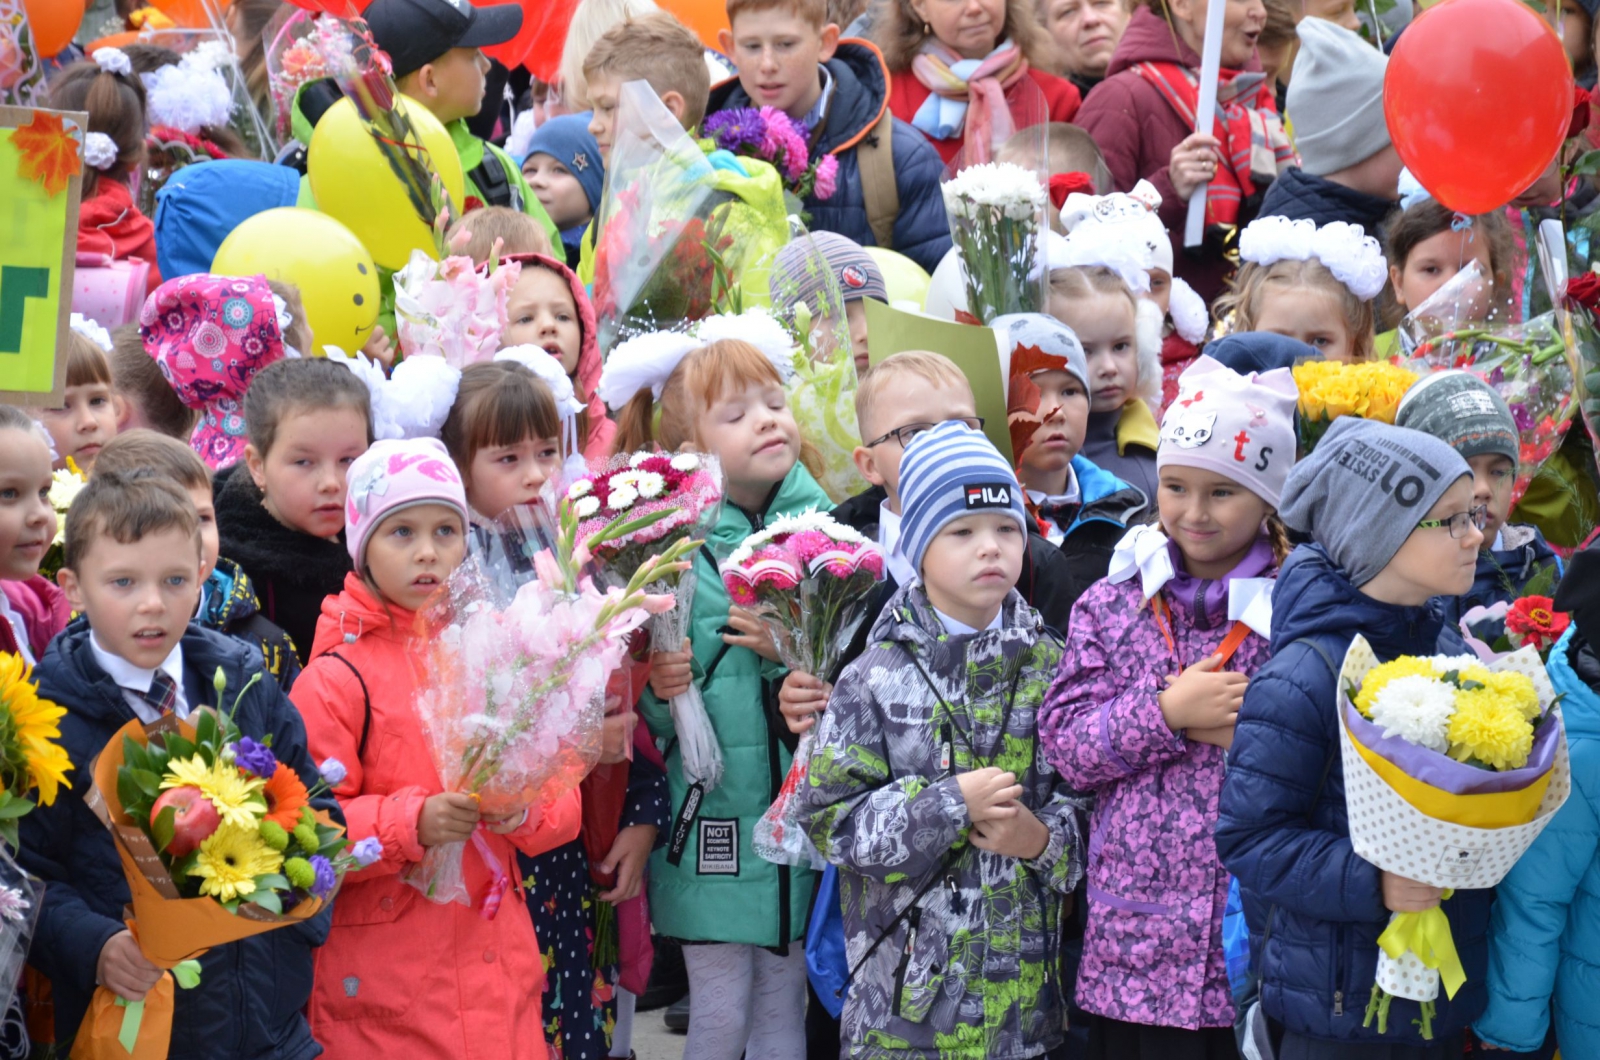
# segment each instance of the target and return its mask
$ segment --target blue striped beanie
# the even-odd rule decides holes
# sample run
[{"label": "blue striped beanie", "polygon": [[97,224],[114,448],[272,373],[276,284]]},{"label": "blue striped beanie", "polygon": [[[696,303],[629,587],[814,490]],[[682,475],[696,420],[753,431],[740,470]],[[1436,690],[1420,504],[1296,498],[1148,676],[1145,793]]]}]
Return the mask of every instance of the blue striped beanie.
[{"label": "blue striped beanie", "polygon": [[1025,532],[1027,525],[1021,490],[1012,468],[984,434],[952,419],[916,436],[906,449],[900,465],[901,527],[901,549],[919,575],[925,550],[944,526],[965,515],[988,511],[1009,513]]}]

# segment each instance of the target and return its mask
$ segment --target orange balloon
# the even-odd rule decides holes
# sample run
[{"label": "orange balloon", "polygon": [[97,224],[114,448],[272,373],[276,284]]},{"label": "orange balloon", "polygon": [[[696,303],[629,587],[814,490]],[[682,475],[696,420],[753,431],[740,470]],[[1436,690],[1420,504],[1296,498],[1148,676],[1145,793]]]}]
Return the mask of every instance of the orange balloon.
[{"label": "orange balloon", "polygon": [[47,58],[55,56],[70,44],[84,17],[84,10],[81,5],[60,0],[24,0],[23,5],[26,18],[38,54]]},{"label": "orange balloon", "polygon": [[725,0],[658,0],[662,8],[675,16],[697,35],[705,46],[714,50],[720,50],[718,39],[719,31],[730,28],[727,17]]},{"label": "orange balloon", "polygon": [[[170,18],[179,28],[210,28],[211,23],[206,4],[201,0],[148,0],[150,5]],[[216,11],[224,13],[232,0],[215,0]]]}]

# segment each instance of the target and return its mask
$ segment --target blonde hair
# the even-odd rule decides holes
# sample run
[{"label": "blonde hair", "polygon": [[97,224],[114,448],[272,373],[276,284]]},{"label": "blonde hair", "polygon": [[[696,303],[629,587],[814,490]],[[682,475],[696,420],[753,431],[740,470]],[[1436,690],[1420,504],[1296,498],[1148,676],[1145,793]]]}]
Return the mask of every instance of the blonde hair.
[{"label": "blonde hair", "polygon": [[561,100],[574,112],[589,108],[585,63],[593,47],[608,30],[624,21],[661,10],[654,0],[582,0],[573,11],[564,44],[558,74]]},{"label": "blonde hair", "polygon": [[[905,75],[930,33],[924,30],[925,24],[912,8],[910,0],[882,0],[872,26],[871,38],[880,48],[891,74]],[[1033,9],[1033,0],[1005,0],[1005,20],[995,42],[1010,39],[1032,66],[1047,68],[1053,59],[1053,48]]]},{"label": "blonde hair", "polygon": [[1223,321],[1233,314],[1232,331],[1237,332],[1253,331],[1261,314],[1265,297],[1269,291],[1302,288],[1321,291],[1334,297],[1340,306],[1351,340],[1353,362],[1365,362],[1373,357],[1375,341],[1376,311],[1373,302],[1359,298],[1319,260],[1313,257],[1303,260],[1282,260],[1267,266],[1247,262],[1238,272],[1229,291],[1218,298],[1214,308],[1217,321]]},{"label": "blonde hair", "polygon": [[1164,318],[1155,302],[1136,296],[1118,273],[1104,266],[1081,266],[1051,270],[1049,277],[1051,298],[1075,300],[1104,295],[1126,297],[1134,311],[1137,358],[1137,395],[1149,401],[1159,401],[1162,383],[1161,352]]},{"label": "blonde hair", "polygon": [[897,353],[870,367],[857,381],[855,408],[859,431],[864,441],[869,441],[867,424],[876,404],[896,379],[911,376],[952,389],[959,389],[972,396],[970,383],[952,360],[938,353],[917,350]]},{"label": "blonde hair", "polygon": [[730,28],[738,14],[778,9],[782,9],[820,31],[829,22],[830,4],[827,0],[726,0],[726,15]]},{"label": "blonde hair", "polygon": [[467,256],[480,266],[495,257],[494,244],[497,239],[501,241],[498,257],[529,253],[552,256],[552,249],[548,236],[542,226],[525,213],[503,206],[485,206],[467,212],[450,227],[446,241],[453,241],[462,230],[468,233],[467,241],[455,253]]},{"label": "blonde hair", "polygon": [[271,292],[285,303],[285,309],[292,319],[287,331],[282,335],[283,342],[305,357],[313,356],[315,339],[297,286],[291,283],[269,278],[267,282]]},{"label": "blonde hair", "polygon": [[622,83],[634,80],[645,80],[660,98],[674,91],[685,101],[681,122],[686,130],[694,130],[704,117],[709,98],[710,75],[705,62],[704,49],[698,38],[670,13],[655,11],[626,21],[607,30],[590,51],[582,64],[585,78],[606,73]]}]

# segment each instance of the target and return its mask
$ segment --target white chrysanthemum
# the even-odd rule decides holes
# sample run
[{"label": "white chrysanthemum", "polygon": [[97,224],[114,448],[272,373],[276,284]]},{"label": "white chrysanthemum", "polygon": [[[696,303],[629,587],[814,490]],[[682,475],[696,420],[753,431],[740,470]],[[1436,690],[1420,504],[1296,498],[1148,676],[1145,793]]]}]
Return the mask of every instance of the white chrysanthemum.
[{"label": "white chrysanthemum", "polygon": [[635,487],[641,496],[648,499],[653,499],[661,495],[667,486],[664,477],[657,473],[649,472],[643,472],[638,475]]},{"label": "white chrysanthemum", "polygon": [[641,451],[632,455],[629,461],[629,466],[636,468],[640,467],[643,463],[657,455],[656,453],[649,451]]},{"label": "white chrysanthemum", "polygon": [[1047,193],[1034,172],[1012,163],[997,162],[970,166],[942,185],[948,213],[961,217],[970,217],[991,207],[1001,209],[1008,218],[1020,220],[1033,216],[1044,204]]},{"label": "white chrysanthemum", "polygon": [[1446,655],[1441,654],[1432,656],[1428,660],[1441,675],[1452,670],[1463,670],[1469,667],[1482,665],[1482,661],[1475,656],[1467,654],[1457,655]]},{"label": "white chrysanthemum", "polygon": [[625,470],[612,475],[608,481],[611,488],[615,490],[635,486],[641,473],[635,470]]},{"label": "white chrysanthemum", "polygon": [[573,483],[568,489],[567,496],[570,500],[576,501],[593,493],[593,481],[587,478],[582,478]]},{"label": "white chrysanthemum", "polygon": [[1372,702],[1371,719],[1387,737],[1399,737],[1413,744],[1443,753],[1449,749],[1448,729],[1451,717],[1455,711],[1455,690],[1436,679],[1416,675],[1396,678],[1383,686]]},{"label": "white chrysanthemum", "polygon": [[576,501],[573,506],[574,513],[580,519],[591,518],[600,511],[600,503],[597,497],[587,496]]},{"label": "white chrysanthemum", "polygon": [[672,468],[681,472],[690,472],[696,470],[700,467],[700,461],[697,455],[690,453],[682,453],[673,457],[669,463]]},{"label": "white chrysanthemum", "polygon": [[607,500],[607,506],[610,510],[619,512],[629,508],[639,500],[639,492],[631,487],[613,490]]}]

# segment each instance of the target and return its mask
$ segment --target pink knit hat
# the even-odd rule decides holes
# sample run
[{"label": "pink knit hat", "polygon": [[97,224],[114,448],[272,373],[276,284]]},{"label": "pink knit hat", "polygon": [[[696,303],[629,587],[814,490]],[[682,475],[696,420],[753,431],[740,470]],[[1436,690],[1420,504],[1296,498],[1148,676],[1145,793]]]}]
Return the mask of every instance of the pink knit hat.
[{"label": "pink knit hat", "polygon": [[1162,420],[1156,467],[1185,466],[1215,472],[1244,486],[1276,508],[1296,456],[1295,411],[1298,395],[1291,369],[1283,368],[1242,376],[1211,357],[1202,354],[1179,378],[1179,393]]},{"label": "pink knit hat", "polygon": [[459,511],[464,528],[468,521],[466,496],[461,478],[443,443],[433,438],[378,441],[352,463],[347,475],[346,524],[347,547],[357,570],[362,570],[366,545],[374,529],[389,515],[406,508],[427,504],[445,504]]},{"label": "pink knit hat", "polygon": [[202,412],[190,443],[210,468],[219,469],[235,464],[243,455],[247,440],[242,401],[252,378],[261,369],[285,357],[285,346],[277,306],[265,276],[237,277],[195,274],[166,281],[148,296],[140,312],[140,332],[146,351],[155,359],[164,376],[185,406]]}]

